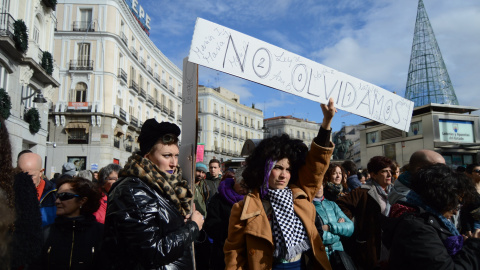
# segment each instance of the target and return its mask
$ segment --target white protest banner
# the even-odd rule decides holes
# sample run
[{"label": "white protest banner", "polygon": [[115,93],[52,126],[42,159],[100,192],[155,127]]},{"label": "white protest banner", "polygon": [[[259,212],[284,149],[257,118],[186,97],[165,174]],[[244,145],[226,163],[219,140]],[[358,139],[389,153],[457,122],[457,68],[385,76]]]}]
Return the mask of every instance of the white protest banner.
[{"label": "white protest banner", "polygon": [[391,92],[369,83],[287,51],[283,49],[236,31],[203,19],[198,18],[196,23],[189,55],[189,61],[195,63],[289,93],[321,103],[326,104],[329,98],[333,97],[338,108],[385,124],[408,132],[414,106],[413,102],[403,98]]}]

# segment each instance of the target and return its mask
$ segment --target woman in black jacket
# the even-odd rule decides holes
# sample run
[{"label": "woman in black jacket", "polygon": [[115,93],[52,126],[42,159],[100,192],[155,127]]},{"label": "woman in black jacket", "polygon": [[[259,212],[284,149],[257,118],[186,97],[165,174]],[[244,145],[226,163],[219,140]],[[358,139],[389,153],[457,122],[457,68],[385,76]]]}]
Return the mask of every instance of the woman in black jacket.
[{"label": "woman in black jacket", "polygon": [[391,208],[390,215],[384,226],[383,240],[385,245],[390,248],[389,268],[395,269],[480,269],[480,230],[476,231],[470,238],[460,235],[454,225],[450,220],[452,216],[456,214],[462,202],[466,202],[472,198],[474,189],[469,179],[465,175],[455,172],[445,164],[436,164],[421,170],[415,174],[411,182],[412,189],[406,196],[407,202],[394,204]]},{"label": "woman in black jacket", "polygon": [[172,123],[165,122],[159,123],[154,119],[148,119],[143,125],[138,140],[140,147],[140,152],[132,155],[119,175],[119,180],[114,184],[109,192],[105,222],[105,231],[104,246],[107,253],[105,269],[193,269],[193,264],[191,248],[203,225],[203,217],[197,210],[190,214],[191,210],[192,193],[186,181],[182,179],[182,172],[178,164],[179,149],[178,145],[179,127]]},{"label": "woman in black jacket", "polygon": [[45,227],[43,230],[44,242],[40,256],[37,262],[33,264],[30,269],[100,269],[99,258],[100,247],[103,233],[103,224],[98,223],[93,215],[98,208],[101,195],[97,187],[91,181],[77,177],[75,178],[67,179],[59,183],[55,202],[57,210],[57,216],[54,223]]},{"label": "woman in black jacket", "polygon": [[208,210],[204,228],[208,235],[213,241],[212,250],[210,256],[210,265],[211,269],[216,270],[225,269],[224,255],[223,248],[228,235],[228,228],[230,215],[233,204],[242,200],[248,191],[244,186],[243,179],[241,175],[243,171],[243,168],[239,168],[235,173],[234,178],[226,178],[219,183],[218,192],[211,199],[207,208]]}]

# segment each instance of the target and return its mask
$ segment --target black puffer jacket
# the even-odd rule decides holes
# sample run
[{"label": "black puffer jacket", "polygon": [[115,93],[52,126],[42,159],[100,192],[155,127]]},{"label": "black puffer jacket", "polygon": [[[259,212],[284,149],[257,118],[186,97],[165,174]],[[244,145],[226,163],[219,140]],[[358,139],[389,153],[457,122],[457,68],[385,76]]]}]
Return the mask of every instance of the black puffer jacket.
[{"label": "black puffer jacket", "polygon": [[464,243],[463,248],[459,251],[454,256],[450,256],[444,244],[447,237],[453,236],[442,222],[436,217],[420,208],[416,208],[414,213],[405,213],[397,218],[388,218],[384,224],[383,242],[390,250],[389,269],[419,269],[426,270],[430,269],[434,270],[473,269],[480,269],[480,239],[467,239]]},{"label": "black puffer jacket", "polygon": [[81,216],[75,218],[57,217],[53,224],[44,227],[43,232],[44,242],[40,256],[36,263],[32,264],[30,269],[100,269],[100,249],[103,232],[103,224],[97,222],[93,215]]},{"label": "black puffer jacket", "polygon": [[138,178],[126,177],[118,180],[112,187],[108,195],[107,209],[105,223],[104,249],[106,253],[104,265],[106,269],[193,269],[192,252],[192,244],[199,234],[198,225],[192,221],[184,222],[184,218],[172,203],[163,197],[155,190]]}]

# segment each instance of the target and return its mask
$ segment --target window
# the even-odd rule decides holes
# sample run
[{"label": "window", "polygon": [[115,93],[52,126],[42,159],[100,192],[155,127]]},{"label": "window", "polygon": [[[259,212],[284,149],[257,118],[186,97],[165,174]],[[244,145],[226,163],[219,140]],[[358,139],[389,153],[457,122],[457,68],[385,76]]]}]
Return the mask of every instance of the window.
[{"label": "window", "polygon": [[422,135],[423,133],[422,122],[420,121],[416,121],[418,122],[413,122],[410,124],[410,128],[408,134],[407,132],[407,137],[409,137],[417,135]]},{"label": "window", "polygon": [[116,105],[120,106],[121,108],[123,104],[122,99],[122,94],[121,90],[119,90],[116,97]]},{"label": "window", "polygon": [[392,160],[396,160],[396,153],[395,144],[385,144],[384,147],[384,156],[390,158]]},{"label": "window", "polygon": [[68,144],[87,144],[88,142],[88,134],[85,128],[71,128],[69,129],[68,130]]},{"label": "window", "polygon": [[143,79],[142,75],[139,75],[138,84],[141,90],[142,88],[143,90]]},{"label": "window", "polygon": [[8,73],[6,69],[1,65],[0,66],[0,87],[6,90],[7,89],[7,85]]},{"label": "window", "polygon": [[129,113],[132,117],[134,114],[134,109],[133,102],[134,101],[130,100],[129,105]]},{"label": "window", "polygon": [[85,25],[86,26],[90,26],[92,19],[92,9],[80,9],[80,19]]},{"label": "window", "polygon": [[162,72],[162,80],[164,80],[165,82],[166,78],[166,73],[163,69]]},{"label": "window", "polygon": [[82,67],[89,67],[90,65],[90,44],[88,43],[78,43],[78,58],[77,66]]},{"label": "window", "polygon": [[378,131],[373,131],[375,132],[371,132],[366,134],[367,138],[367,144],[371,144],[380,141],[377,139],[379,139],[378,135]]},{"label": "window", "polygon": [[135,78],[136,74],[135,74],[136,72],[133,66],[131,66],[130,71],[131,80],[134,81],[135,81]]},{"label": "window", "polygon": [[82,83],[77,83],[77,84],[74,89],[72,94],[70,97],[70,101],[73,102],[86,102],[87,90],[87,86],[86,84],[81,82]]},{"label": "window", "polygon": [[164,94],[162,94],[161,99],[162,106],[166,106],[166,99]]}]

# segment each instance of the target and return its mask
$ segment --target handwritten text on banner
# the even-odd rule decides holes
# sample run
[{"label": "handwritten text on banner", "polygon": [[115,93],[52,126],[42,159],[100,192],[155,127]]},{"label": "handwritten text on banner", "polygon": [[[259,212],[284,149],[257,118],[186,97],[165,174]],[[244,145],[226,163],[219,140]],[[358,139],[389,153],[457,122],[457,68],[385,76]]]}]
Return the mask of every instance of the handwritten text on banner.
[{"label": "handwritten text on banner", "polygon": [[189,61],[204,66],[230,74],[267,86],[305,98],[325,104],[330,97],[334,98],[337,108],[371,119],[408,132],[413,110],[413,102],[379,87],[305,58],[278,47],[225,27],[200,18],[198,18],[196,24],[189,55]]}]

